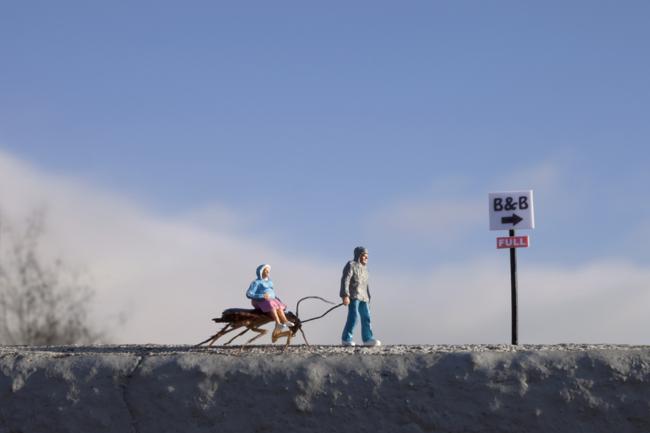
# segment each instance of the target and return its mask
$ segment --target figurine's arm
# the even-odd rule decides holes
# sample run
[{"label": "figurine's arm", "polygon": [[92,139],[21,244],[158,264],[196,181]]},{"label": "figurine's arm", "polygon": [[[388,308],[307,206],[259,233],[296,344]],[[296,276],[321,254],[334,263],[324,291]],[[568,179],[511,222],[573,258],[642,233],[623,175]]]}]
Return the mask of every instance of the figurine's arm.
[{"label": "figurine's arm", "polygon": [[349,262],[344,268],[341,280],[340,296],[343,300],[344,304],[347,305],[345,301],[346,297],[349,303],[350,292],[349,288],[350,284],[353,274],[352,265],[351,267]]},{"label": "figurine's arm", "polygon": [[250,285],[246,293],[247,298],[252,299],[264,299],[264,297],[258,290],[259,284],[257,280],[254,280]]}]

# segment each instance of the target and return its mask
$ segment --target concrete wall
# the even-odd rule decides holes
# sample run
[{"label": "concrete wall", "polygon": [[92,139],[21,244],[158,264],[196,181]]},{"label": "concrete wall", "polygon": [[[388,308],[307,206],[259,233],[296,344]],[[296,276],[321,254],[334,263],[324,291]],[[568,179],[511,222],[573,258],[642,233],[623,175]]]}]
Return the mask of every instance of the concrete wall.
[{"label": "concrete wall", "polygon": [[543,346],[513,348],[509,346],[392,346],[375,349],[326,347],[292,347],[283,352],[277,347],[259,346],[243,350],[222,348],[195,350],[185,347],[133,347],[0,348],[0,433],[35,432],[285,432],[289,431],[312,432],[585,432],[650,432],[650,347],[607,346]]}]

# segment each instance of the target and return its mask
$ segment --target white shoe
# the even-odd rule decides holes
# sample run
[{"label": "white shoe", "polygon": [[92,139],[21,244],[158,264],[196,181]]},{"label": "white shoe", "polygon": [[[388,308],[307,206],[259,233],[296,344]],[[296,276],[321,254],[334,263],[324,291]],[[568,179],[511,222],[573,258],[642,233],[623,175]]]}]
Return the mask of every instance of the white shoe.
[{"label": "white shoe", "polygon": [[381,346],[381,344],[380,340],[372,339],[362,343],[365,345],[363,346],[368,346],[372,347],[377,346]]},{"label": "white shoe", "polygon": [[341,344],[343,346],[347,346],[349,347],[354,346],[357,344],[353,341],[342,341]]},{"label": "white shoe", "polygon": [[280,337],[289,336],[291,332],[290,328],[285,324],[279,324],[277,322],[271,336],[272,343],[275,343]]}]

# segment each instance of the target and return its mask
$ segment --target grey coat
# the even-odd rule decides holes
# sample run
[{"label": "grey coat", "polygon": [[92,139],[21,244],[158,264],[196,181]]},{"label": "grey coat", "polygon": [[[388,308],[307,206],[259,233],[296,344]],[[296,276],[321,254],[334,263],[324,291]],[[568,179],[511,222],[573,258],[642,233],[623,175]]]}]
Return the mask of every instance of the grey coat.
[{"label": "grey coat", "polygon": [[357,261],[351,260],[344,267],[341,280],[340,297],[342,298],[347,296],[351,298],[366,302],[370,302],[369,280],[367,266],[363,265]]}]

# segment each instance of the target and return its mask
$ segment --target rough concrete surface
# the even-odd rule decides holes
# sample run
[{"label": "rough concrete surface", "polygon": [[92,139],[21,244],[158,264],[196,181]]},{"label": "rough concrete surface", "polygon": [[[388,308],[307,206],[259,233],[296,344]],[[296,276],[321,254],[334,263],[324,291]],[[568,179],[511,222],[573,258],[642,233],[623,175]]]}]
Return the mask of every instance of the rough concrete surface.
[{"label": "rough concrete surface", "polygon": [[63,432],[304,432],[591,432],[650,432],[650,346],[570,345],[540,346],[390,346],[378,348],[345,348],[334,346],[291,346],[284,352],[280,346],[227,347],[197,349],[186,346],[0,347],[0,433]]}]

